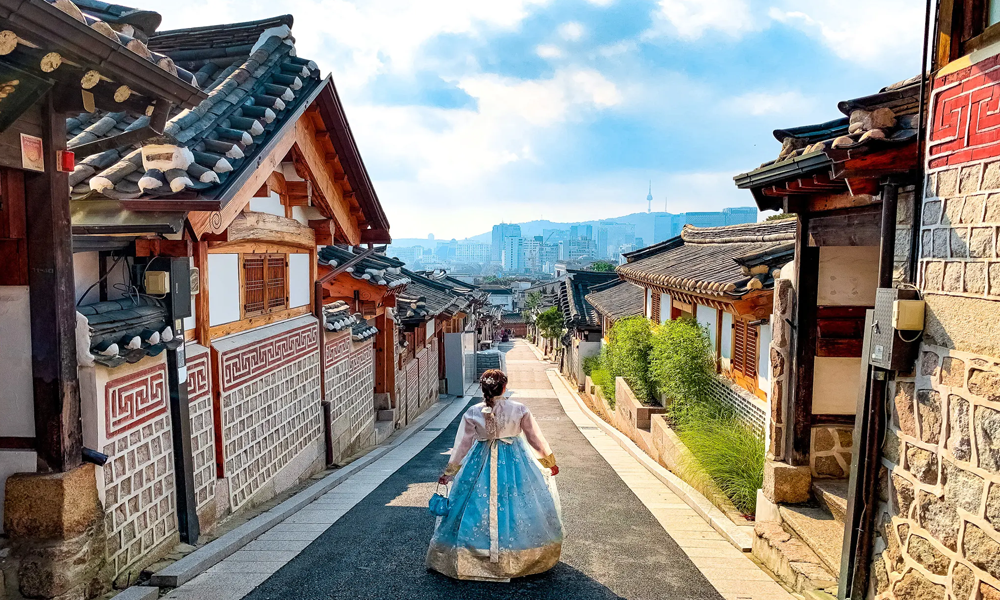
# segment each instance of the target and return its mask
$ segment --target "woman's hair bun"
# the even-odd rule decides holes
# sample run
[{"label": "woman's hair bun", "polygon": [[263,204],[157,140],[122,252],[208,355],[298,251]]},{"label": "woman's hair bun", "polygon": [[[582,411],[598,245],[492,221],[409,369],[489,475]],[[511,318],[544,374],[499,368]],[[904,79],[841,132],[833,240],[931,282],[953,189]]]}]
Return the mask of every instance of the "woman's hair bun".
[{"label": "woman's hair bun", "polygon": [[480,379],[480,383],[485,400],[488,406],[493,406],[495,398],[499,397],[503,392],[508,381],[507,377],[500,369],[489,369],[484,372]]}]

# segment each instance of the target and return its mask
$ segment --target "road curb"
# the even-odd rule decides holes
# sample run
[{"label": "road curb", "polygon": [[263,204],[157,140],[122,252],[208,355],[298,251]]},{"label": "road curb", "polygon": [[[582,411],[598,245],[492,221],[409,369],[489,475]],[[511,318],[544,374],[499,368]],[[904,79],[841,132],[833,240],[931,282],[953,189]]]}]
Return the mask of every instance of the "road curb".
[{"label": "road curb", "polygon": [[[151,577],[149,585],[166,588],[175,588],[181,586],[233,554],[241,548],[283,521],[338,485],[423,429],[452,403],[465,399],[454,397],[450,400],[439,400],[420,415],[412,425],[402,430],[398,436],[389,443],[373,448],[369,453],[332,473],[274,507],[241,525],[158,572]],[[133,600],[144,596],[125,596],[133,587],[113,597],[118,600]]]},{"label": "road curb", "polygon": [[561,373],[554,369],[550,369],[573,399],[584,415],[615,441],[634,458],[640,462],[650,473],[668,487],[725,539],[743,552],[748,553],[752,551],[752,534],[742,529],[753,529],[747,526],[741,527],[732,522],[725,514],[695,489],[654,460],[637,446],[632,440],[603,420],[590,409]]}]

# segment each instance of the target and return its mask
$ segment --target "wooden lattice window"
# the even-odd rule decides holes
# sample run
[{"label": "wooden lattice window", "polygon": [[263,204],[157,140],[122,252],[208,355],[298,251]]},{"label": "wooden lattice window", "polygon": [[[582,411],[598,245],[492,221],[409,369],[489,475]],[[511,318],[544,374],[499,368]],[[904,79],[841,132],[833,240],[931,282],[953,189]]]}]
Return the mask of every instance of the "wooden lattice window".
[{"label": "wooden lattice window", "polygon": [[655,323],[659,323],[661,319],[661,294],[656,290],[652,290],[650,319]]},{"label": "wooden lattice window", "polygon": [[288,305],[287,255],[281,254],[242,254],[243,318],[258,316],[286,309]]},{"label": "wooden lattice window", "polygon": [[732,368],[744,376],[752,382],[756,382],[758,358],[758,333],[755,327],[750,325],[748,320],[734,319],[733,328],[733,341]]}]

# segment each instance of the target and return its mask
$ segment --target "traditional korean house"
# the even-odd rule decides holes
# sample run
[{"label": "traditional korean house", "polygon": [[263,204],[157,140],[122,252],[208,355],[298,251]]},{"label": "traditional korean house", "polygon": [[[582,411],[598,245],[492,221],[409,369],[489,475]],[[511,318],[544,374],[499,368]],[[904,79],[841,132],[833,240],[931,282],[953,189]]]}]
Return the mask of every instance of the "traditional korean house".
[{"label": "traditional korean house", "polygon": [[640,316],[644,314],[646,292],[644,288],[630,282],[618,281],[594,287],[586,297],[587,302],[597,311],[601,321],[602,339],[606,341],[609,332],[615,321],[624,318],[634,316]]},{"label": "traditional korean house", "polygon": [[[780,210],[797,220],[794,261],[775,283],[769,365],[770,404],[764,486],[758,505],[755,551],[759,556],[779,557],[801,540],[807,548],[799,556],[800,567],[791,570],[788,582],[800,589],[829,586],[839,580],[842,597],[861,597],[869,592],[867,575],[875,528],[888,523],[878,507],[880,490],[886,485],[879,458],[884,438],[882,428],[891,371],[876,366],[884,355],[884,341],[866,354],[866,340],[891,330],[892,300],[888,300],[889,315],[872,316],[880,294],[907,299],[916,281],[914,190],[921,180],[918,142],[921,83],[914,79],[883,88],[879,93],[838,103],[842,118],[819,124],[776,130],[773,135],[782,144],[777,159],[735,178],[738,188],[751,190],[760,210]],[[819,500],[821,509],[794,506],[811,499]],[[891,439],[885,439],[894,455],[898,448]]]},{"label": "traditional korean house", "polygon": [[749,424],[763,432],[765,426],[769,393],[769,358],[768,347],[771,337],[772,294],[776,278],[793,256],[796,225],[794,219],[718,227],[700,228],[686,224],[680,236],[626,255],[627,263],[618,268],[618,274],[625,280],[643,288],[643,313],[655,323],[684,318],[695,319],[708,333],[720,376],[713,391],[713,397],[729,406]]},{"label": "traditional korean house", "polygon": [[[130,139],[139,140],[161,131],[172,108],[196,107],[207,95],[188,73],[174,68],[170,59],[149,49],[148,38],[161,21],[156,13],[101,3],[33,0],[0,5],[0,252],[4,267],[0,272],[0,380],[5,388],[0,398],[0,491],[5,495],[3,528],[13,547],[7,564],[15,564],[30,553],[33,560],[22,564],[21,593],[33,597],[67,597],[106,588],[107,580],[99,570],[104,544],[98,532],[105,516],[99,509],[95,465],[104,461],[91,443],[85,452],[77,363],[76,327],[68,174],[74,167],[73,153],[67,153],[66,115],[86,110],[129,114],[137,123]],[[76,565],[81,556],[96,559],[83,570]]]},{"label": "traditional korean house", "polygon": [[570,270],[560,280],[558,288],[558,306],[563,316],[563,320],[567,333],[560,342],[562,352],[559,357],[562,372],[581,385],[584,380],[582,366],[582,359],[599,354],[602,336],[602,325],[600,317],[586,298],[592,288],[619,279],[615,272],[600,272],[581,270]]},{"label": "traditional korean house", "polygon": [[97,473],[97,493],[104,506],[107,572],[122,584],[181,541],[193,542],[221,518],[261,503],[374,438],[363,435],[374,419],[373,325],[363,307],[353,305],[345,316],[343,306],[317,292],[319,273],[318,245],[388,242],[388,223],[361,160],[331,79],[321,77],[317,64],[296,55],[289,16],[255,22],[148,33],[148,48],[162,57],[160,67],[196,83],[208,96],[189,109],[169,111],[161,131],[141,135],[146,117],[104,110],[76,113],[66,120],[66,136],[80,159],[70,176],[72,225],[84,444],[104,454],[107,462]]}]

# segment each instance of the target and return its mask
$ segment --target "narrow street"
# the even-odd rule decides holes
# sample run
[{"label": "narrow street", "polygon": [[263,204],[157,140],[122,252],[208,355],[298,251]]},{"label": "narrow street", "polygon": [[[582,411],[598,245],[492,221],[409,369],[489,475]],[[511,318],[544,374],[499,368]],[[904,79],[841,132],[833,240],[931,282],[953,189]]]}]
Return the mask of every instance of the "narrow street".
[{"label": "narrow street", "polygon": [[[649,482],[629,485],[625,482],[647,472],[635,461],[614,468],[566,413],[550,380],[550,365],[538,359],[528,344],[518,340],[506,354],[512,396],[530,406],[551,444],[562,468],[558,480],[566,531],[561,564],[548,573],[507,584],[454,581],[424,568],[424,554],[435,523],[426,506],[454,439],[458,417],[437,433],[442,417],[430,422],[420,434],[433,440],[404,464],[390,454],[381,458],[313,504],[196,579],[172,592],[168,598],[329,599],[489,598],[658,599],[746,598],[773,600],[791,597],[667,490]],[[674,537],[670,536],[651,511],[666,511]],[[604,436],[594,427],[583,427],[590,434]],[[639,499],[655,491],[652,502]],[[449,412],[460,416],[460,406]]]}]

